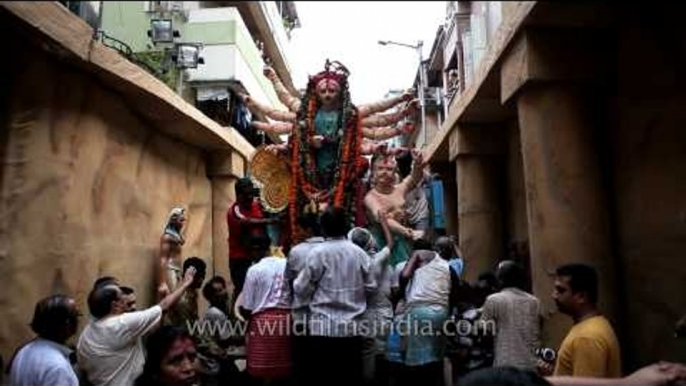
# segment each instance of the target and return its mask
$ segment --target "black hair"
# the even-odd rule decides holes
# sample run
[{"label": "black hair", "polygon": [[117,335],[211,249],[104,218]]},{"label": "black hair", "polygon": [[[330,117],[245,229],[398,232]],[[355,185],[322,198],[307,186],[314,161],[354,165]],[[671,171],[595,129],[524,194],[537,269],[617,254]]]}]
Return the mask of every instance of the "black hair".
[{"label": "black hair", "polygon": [[239,178],[236,182],[234,187],[236,196],[237,195],[242,194],[245,190],[252,189],[250,190],[254,189],[254,184],[250,178],[248,177],[242,177],[244,178]]},{"label": "black hair", "polygon": [[498,367],[486,368],[473,371],[465,375],[457,384],[459,386],[550,386],[551,384],[546,380],[533,371],[529,370],[524,370],[509,366],[507,367]]},{"label": "black hair", "polygon": [[446,236],[440,236],[436,239],[435,246],[435,250],[443,256],[446,252],[447,254],[446,258],[452,258],[455,250],[455,243],[450,237]]},{"label": "black hair", "polygon": [[157,379],[159,375],[163,358],[174,344],[177,341],[181,339],[193,341],[193,339],[185,328],[180,326],[163,326],[148,336],[145,346],[146,350],[146,359],[142,373],[135,381],[135,386],[155,385],[159,383]]},{"label": "black hair", "polygon": [[303,229],[308,230],[315,236],[320,236],[322,232],[320,224],[320,218],[319,214],[311,212],[303,213],[299,214],[297,219],[299,224]]},{"label": "black hair", "polygon": [[342,237],[346,236],[349,227],[346,216],[345,212],[341,209],[328,209],[321,215],[321,224],[324,235],[328,237]]},{"label": "black hair", "polygon": [[579,263],[571,263],[558,267],[555,274],[559,277],[569,277],[570,286],[573,293],[585,292],[590,303],[596,304],[598,299],[598,277],[596,269],[590,265]]},{"label": "black hair", "polygon": [[93,287],[94,288],[110,284],[117,284],[117,280],[115,277],[111,276],[104,276],[95,280]]},{"label": "black hair", "polygon": [[506,260],[501,262],[497,270],[496,275],[497,278],[503,288],[510,287],[514,287],[523,290],[525,290],[527,279],[526,273],[523,266],[516,262],[511,260]]},{"label": "black hair", "polygon": [[226,288],[226,282],[224,278],[220,276],[215,276],[208,281],[207,281],[202,290],[203,295],[206,300],[211,304],[215,293],[213,286],[215,283],[219,283]]},{"label": "black hair", "polygon": [[182,268],[182,272],[185,273],[188,268],[193,267],[195,268],[197,273],[204,272],[206,272],[206,264],[201,258],[197,257],[193,256],[195,257],[190,257],[184,260]]},{"label": "black hair", "polygon": [[77,321],[73,305],[73,299],[65,295],[58,294],[50,296],[39,301],[35,307],[33,318],[30,324],[31,328],[38,336],[52,340],[56,340],[63,337],[59,337],[62,327],[67,323],[76,323]]},{"label": "black hair", "polygon": [[135,291],[132,287],[124,286],[119,286],[120,290],[122,291],[124,295],[129,295],[134,293]]},{"label": "black hair", "polygon": [[423,250],[433,250],[433,246],[432,244],[429,240],[422,238],[418,238],[420,239],[415,240],[412,245],[412,251]]},{"label": "black hair", "polygon": [[492,287],[498,286],[497,285],[497,278],[495,274],[493,272],[487,271],[488,272],[483,272],[478,276],[477,281],[485,281]]},{"label": "black hair", "polygon": [[92,289],[88,297],[88,306],[91,314],[94,318],[99,319],[107,315],[111,312],[112,302],[118,300],[121,290],[115,284],[111,284],[107,285],[102,285]]}]

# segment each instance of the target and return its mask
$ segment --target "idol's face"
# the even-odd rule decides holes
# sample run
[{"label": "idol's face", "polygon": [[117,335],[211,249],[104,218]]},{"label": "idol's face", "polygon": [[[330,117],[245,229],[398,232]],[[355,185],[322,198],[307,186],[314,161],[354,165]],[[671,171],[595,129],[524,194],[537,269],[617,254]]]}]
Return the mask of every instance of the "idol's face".
[{"label": "idol's face", "polygon": [[340,85],[335,81],[331,79],[323,79],[317,84],[316,88],[316,92],[319,99],[323,106],[332,106],[338,98],[340,91]]}]

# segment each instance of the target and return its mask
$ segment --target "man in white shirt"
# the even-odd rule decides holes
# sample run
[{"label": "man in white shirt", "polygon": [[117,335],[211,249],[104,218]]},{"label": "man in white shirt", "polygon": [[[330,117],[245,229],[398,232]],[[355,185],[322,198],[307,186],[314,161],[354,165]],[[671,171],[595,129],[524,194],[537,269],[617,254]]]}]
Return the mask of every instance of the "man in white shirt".
[{"label": "man in white shirt", "polygon": [[291,307],[291,319],[292,329],[291,344],[293,360],[293,372],[295,384],[304,384],[310,366],[306,356],[312,350],[307,333],[307,318],[309,311],[309,303],[300,297],[294,296],[293,283],[306,264],[309,252],[324,241],[319,223],[319,214],[312,212],[304,212],[298,218],[299,226],[310,236],[294,246],[289,252],[284,273],[284,286],[283,293],[284,299]]},{"label": "man in white shirt", "polygon": [[127,298],[118,286],[110,284],[94,288],[89,295],[88,300],[89,308],[94,320],[86,326],[79,339],[77,347],[78,362],[89,382],[95,386],[104,386],[133,385],[136,378],[142,373],[145,359],[142,337],[159,326],[163,313],[176,303],[193,281],[196,269],[190,268],[184,276],[182,284],[157,305],[141,311],[127,312]]},{"label": "man in white shirt", "polygon": [[306,265],[309,252],[315,247],[324,241],[319,224],[318,214],[314,213],[304,213],[299,216],[299,226],[309,233],[309,237],[302,242],[294,246],[289,252],[284,275],[284,299],[291,305],[294,330],[297,337],[304,335],[308,304],[300,297],[294,296],[293,289],[293,284],[298,275]]},{"label": "man in white shirt", "polygon": [[73,299],[62,295],[54,295],[40,301],[36,306],[31,326],[32,329],[38,336],[19,349],[9,364],[9,384],[13,386],[33,386],[37,385],[50,386],[78,386],[79,382],[70,362],[69,358],[72,351],[65,345],[66,341],[76,333],[79,314]]},{"label": "man in white shirt", "polygon": [[362,335],[358,327],[367,306],[366,298],[376,292],[377,287],[372,270],[370,259],[365,251],[345,238],[348,230],[347,216],[342,211],[331,210],[324,213],[321,218],[321,224],[326,240],[316,247],[308,254],[306,266],[300,273],[294,283],[295,296],[302,296],[310,305],[309,329],[312,343],[318,349],[311,353],[310,364],[312,371],[305,384],[320,384],[322,379],[326,379],[329,385],[356,385],[362,383]]},{"label": "man in white shirt", "polygon": [[281,257],[274,257],[266,256],[270,246],[270,238],[265,235],[256,235],[251,239],[250,248],[252,257],[255,262],[247,271],[244,285],[238,301],[239,309],[242,315],[250,321],[246,344],[247,356],[247,371],[253,377],[266,382],[270,381],[283,380],[291,375],[290,326],[290,306],[284,302],[283,295],[284,272],[286,267],[286,259]]}]

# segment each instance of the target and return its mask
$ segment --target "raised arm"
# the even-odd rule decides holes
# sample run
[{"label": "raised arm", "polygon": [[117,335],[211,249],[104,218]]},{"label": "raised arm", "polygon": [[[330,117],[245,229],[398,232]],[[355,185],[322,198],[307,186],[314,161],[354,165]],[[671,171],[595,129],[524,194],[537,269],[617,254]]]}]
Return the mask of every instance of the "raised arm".
[{"label": "raised arm", "polygon": [[410,92],[406,92],[402,94],[402,95],[371,103],[359,106],[359,113],[362,118],[366,117],[376,113],[384,111],[400,103],[405,102],[411,101],[413,97]]},{"label": "raised arm", "polygon": [[295,122],[296,118],[296,113],[288,111],[282,111],[263,104],[255,100],[249,96],[244,94],[239,94],[239,96],[243,101],[249,109],[258,111],[264,114],[268,117],[275,120],[283,122]]},{"label": "raised arm", "polygon": [[301,104],[300,99],[296,96],[292,95],[286,88],[274,70],[271,66],[265,66],[263,73],[271,82],[279,100],[292,112],[297,112]]},{"label": "raised arm", "polygon": [[404,118],[414,113],[418,104],[418,100],[413,100],[411,103],[399,111],[391,113],[383,114],[375,114],[367,116],[362,119],[363,126],[370,127],[374,127],[389,126],[398,122]]},{"label": "raised arm", "polygon": [[362,155],[373,155],[377,154],[380,150],[381,147],[387,146],[388,145],[384,143],[380,143],[369,140],[363,140],[363,142],[361,146],[361,151]]},{"label": "raised arm", "polygon": [[399,124],[394,127],[362,127],[363,136],[370,139],[377,140],[384,140],[392,138],[396,136],[404,134],[408,134],[414,131],[414,125],[410,122],[403,124]]},{"label": "raised arm", "polygon": [[373,155],[382,154],[395,157],[401,156],[407,152],[409,152],[409,149],[405,147],[396,147],[388,148],[388,143],[384,142],[377,142],[364,138],[361,148],[362,155]]},{"label": "raised arm", "polygon": [[402,189],[404,194],[415,188],[422,180],[424,177],[424,170],[426,166],[426,163],[423,158],[423,153],[419,150],[413,150],[412,152],[413,160],[412,165],[412,169],[410,173],[398,186]]},{"label": "raised arm", "polygon": [[179,286],[175,289],[170,294],[166,296],[159,302],[159,306],[161,307],[163,311],[166,311],[179,301],[179,300],[183,294],[191,285],[196,272],[195,267],[191,267],[187,269],[182,281]]},{"label": "raised arm", "polygon": [[293,124],[289,123],[281,122],[272,122],[270,123],[258,121],[252,121],[251,126],[257,130],[276,135],[289,134],[291,133],[293,128]]}]

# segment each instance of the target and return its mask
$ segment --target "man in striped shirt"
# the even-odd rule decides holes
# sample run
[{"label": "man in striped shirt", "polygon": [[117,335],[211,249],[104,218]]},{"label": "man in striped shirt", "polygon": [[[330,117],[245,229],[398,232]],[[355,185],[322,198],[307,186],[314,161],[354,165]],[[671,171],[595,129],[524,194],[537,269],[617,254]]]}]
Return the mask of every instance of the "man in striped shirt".
[{"label": "man in striped shirt", "polygon": [[336,210],[331,210],[324,213],[321,218],[321,225],[326,239],[309,253],[305,267],[294,282],[295,295],[309,302],[310,314],[308,323],[311,343],[318,348],[308,361],[312,370],[304,384],[320,384],[325,378],[329,384],[340,385],[356,385],[362,383],[362,336],[359,325],[367,306],[367,296],[373,295],[377,288],[371,269],[370,260],[364,250],[346,239],[348,228],[345,214]]}]

